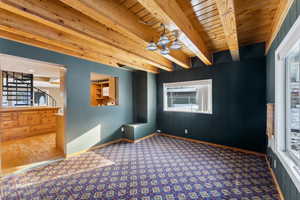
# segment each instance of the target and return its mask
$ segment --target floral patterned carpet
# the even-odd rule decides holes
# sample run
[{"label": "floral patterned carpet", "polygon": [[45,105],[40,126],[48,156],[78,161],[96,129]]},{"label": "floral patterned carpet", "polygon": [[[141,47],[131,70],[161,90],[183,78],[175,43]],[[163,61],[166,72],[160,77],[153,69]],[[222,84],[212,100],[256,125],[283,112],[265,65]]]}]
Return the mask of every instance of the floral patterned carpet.
[{"label": "floral patterned carpet", "polygon": [[264,157],[258,156],[216,147],[204,144],[194,143],[162,136],[155,136],[136,143],[119,143],[95,150],[42,167],[2,179],[0,184],[0,200],[7,200],[47,200],[56,200],[108,199],[157,200],[188,200],[193,199],[202,200],[266,200],[279,199],[273,180]]}]

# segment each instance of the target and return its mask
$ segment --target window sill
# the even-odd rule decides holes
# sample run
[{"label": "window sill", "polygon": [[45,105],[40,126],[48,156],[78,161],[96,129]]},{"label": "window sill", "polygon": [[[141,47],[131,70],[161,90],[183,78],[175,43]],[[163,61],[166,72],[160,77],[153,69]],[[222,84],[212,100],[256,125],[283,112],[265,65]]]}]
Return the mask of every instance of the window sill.
[{"label": "window sill", "polygon": [[295,168],[297,167],[295,163],[289,156],[286,152],[276,151],[276,154],[283,165],[284,167],[287,171],[290,177],[298,190],[299,193],[300,191],[300,171],[299,171]]},{"label": "window sill", "polygon": [[164,112],[175,112],[186,113],[190,113],[205,114],[211,114],[209,115],[213,114],[211,112],[207,112],[195,111],[188,111],[174,110],[164,110]]}]

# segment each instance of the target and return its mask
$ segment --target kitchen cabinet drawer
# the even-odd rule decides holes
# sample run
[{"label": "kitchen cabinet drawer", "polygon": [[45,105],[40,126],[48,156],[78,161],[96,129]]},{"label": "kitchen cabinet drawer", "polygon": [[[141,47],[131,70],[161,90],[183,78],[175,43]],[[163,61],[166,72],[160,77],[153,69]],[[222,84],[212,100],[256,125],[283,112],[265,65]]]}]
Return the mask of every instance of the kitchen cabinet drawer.
[{"label": "kitchen cabinet drawer", "polygon": [[50,115],[59,111],[57,110],[59,109],[55,110],[57,109],[53,110],[54,109],[50,110],[41,111],[41,114],[50,114]]},{"label": "kitchen cabinet drawer", "polygon": [[42,118],[50,117],[54,116],[55,113],[57,113],[57,110],[49,110],[47,111],[41,111],[40,113]]},{"label": "kitchen cabinet drawer", "polygon": [[6,113],[0,113],[0,121],[12,121],[17,120],[18,116],[18,114],[14,112],[10,112]]},{"label": "kitchen cabinet drawer", "polygon": [[20,113],[19,116],[19,122],[20,126],[35,125],[39,124],[40,122],[40,118],[41,116],[36,112],[25,112],[27,113],[23,112],[25,113]]},{"label": "kitchen cabinet drawer", "polygon": [[1,121],[0,124],[0,128],[4,129],[11,128],[18,126],[18,122],[16,121]]},{"label": "kitchen cabinet drawer", "polygon": [[3,130],[1,130],[1,137],[2,141],[12,140],[14,139],[28,137],[30,133],[29,128],[30,127],[20,127],[16,128],[12,128]]},{"label": "kitchen cabinet drawer", "polygon": [[54,113],[45,113],[40,115],[42,119],[43,118],[47,118],[55,116],[54,115]]},{"label": "kitchen cabinet drawer", "polygon": [[55,132],[56,130],[56,125],[54,124],[46,124],[42,125],[37,125],[30,127],[30,131],[37,133],[42,133],[53,132],[51,131]]},{"label": "kitchen cabinet drawer", "polygon": [[55,124],[56,122],[56,117],[54,116],[50,116],[48,117],[44,117],[41,119],[41,123],[44,124]]},{"label": "kitchen cabinet drawer", "polygon": [[19,116],[22,116],[35,115],[39,113],[36,111],[25,111],[27,112],[22,111],[24,112],[19,112]]}]

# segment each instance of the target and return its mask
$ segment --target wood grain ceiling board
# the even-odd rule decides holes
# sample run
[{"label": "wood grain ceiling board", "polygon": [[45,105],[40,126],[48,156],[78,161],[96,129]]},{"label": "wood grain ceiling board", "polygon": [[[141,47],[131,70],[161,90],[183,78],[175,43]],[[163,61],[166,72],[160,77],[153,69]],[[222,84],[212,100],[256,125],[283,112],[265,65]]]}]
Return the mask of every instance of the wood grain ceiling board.
[{"label": "wood grain ceiling board", "polygon": [[[273,19],[280,0],[235,0],[237,29],[239,42],[240,45],[249,44],[257,42],[262,42],[267,40],[270,34],[270,31]],[[197,31],[203,39],[210,52],[215,52],[228,49],[224,32],[215,0],[174,0],[178,3]],[[115,0],[139,17],[141,23],[147,24],[156,30],[156,31],[161,33],[163,31],[160,25],[162,23],[156,18],[136,0]],[[196,56],[187,47],[183,46],[182,51],[189,56]],[[172,41],[175,39],[174,35],[170,32],[166,32]]]},{"label": "wood grain ceiling board", "polygon": [[[274,18],[276,10],[280,1],[281,0],[235,0],[237,24],[238,37],[240,45],[250,44],[258,42],[263,42],[267,41],[270,34],[272,22]],[[199,22],[199,31],[208,37],[204,37],[204,39],[208,44],[208,48],[213,52],[227,49],[226,42],[219,15],[218,11],[216,9],[216,5],[215,0],[176,0],[183,3],[180,4],[183,5],[189,3],[195,15],[191,14],[191,9],[187,6],[183,7],[190,19],[197,17]]]},{"label": "wood grain ceiling board", "polygon": [[[103,43],[108,50],[107,43],[115,47],[115,51],[121,54],[121,61],[125,60],[125,55],[129,54],[134,56],[130,62],[134,63],[139,56],[142,57],[138,67],[142,65],[142,61],[152,64],[157,61],[156,57],[142,47],[138,47],[141,43],[125,34],[109,28],[103,24],[99,27],[97,22],[89,19],[88,15],[84,16],[75,10],[71,12],[72,8],[66,7],[64,9],[68,10],[72,13],[65,13],[67,22],[74,20],[82,26],[78,27],[70,27],[78,32],[82,31],[90,34],[89,43],[79,44],[78,48],[72,44],[62,47],[62,43],[58,42],[51,45],[45,45],[48,49],[52,49],[62,48],[62,52],[66,52],[70,55],[74,55],[78,57],[85,56],[89,59],[99,61],[97,57],[100,52],[91,44],[97,42],[97,46]],[[274,22],[275,13],[281,0],[235,0],[236,19],[239,45],[243,45],[266,41],[270,38],[271,32],[271,27]],[[188,18],[189,21],[199,34],[210,52],[215,52],[228,49],[225,36],[218,9],[216,4],[216,0],[172,0],[177,2]],[[159,33],[163,32],[160,21],[155,17],[140,3],[136,0],[113,0],[126,8],[140,19],[140,23],[145,24],[154,29]],[[186,56],[196,56],[193,52],[183,45],[182,52],[176,52]],[[41,1],[40,5],[44,5],[43,10],[48,10],[46,14],[50,16],[57,11],[49,11],[46,6],[46,1]],[[109,33],[107,37],[96,35],[98,29],[104,32]],[[79,41],[79,33],[73,36],[70,32],[73,41]],[[171,40],[175,39],[173,32],[166,31]],[[88,50],[92,49],[90,56],[86,51],[82,53],[81,47]],[[9,36],[9,30],[1,30],[4,36]],[[36,45],[42,45],[46,41],[36,40]],[[63,5],[58,0],[57,6],[62,9]],[[16,33],[15,40],[19,40],[21,35]],[[116,47],[123,48],[121,53]],[[110,65],[116,65],[117,59]],[[167,64],[165,60],[161,60],[162,64]],[[106,56],[102,58],[108,63]],[[57,17],[60,17],[60,13],[57,13]],[[74,19],[68,17],[74,15]],[[65,34],[59,37],[66,37]],[[152,38],[156,40],[159,38]],[[32,2],[30,0],[25,1]],[[54,20],[55,23],[59,23]]]},{"label": "wood grain ceiling board", "polygon": [[[26,29],[26,31],[32,35],[41,35],[44,43],[48,38],[47,43],[54,44],[62,48],[70,50],[74,52],[80,52],[85,51],[83,55],[90,58],[92,53],[96,59],[98,54],[102,54],[103,60],[111,56],[118,60],[118,59],[122,60],[121,64],[132,59],[131,63],[135,63],[142,67],[144,62],[145,63],[156,66],[154,63],[149,63],[144,56],[150,52],[135,43],[129,41],[128,38],[121,39],[121,35],[114,31],[107,28],[70,8],[65,6],[61,3],[57,2],[43,1],[23,1],[19,0],[14,2],[8,1],[1,1],[1,6],[7,10],[11,10],[11,13],[3,10],[0,13],[4,13],[3,20],[1,22],[4,28],[7,26],[15,26],[15,31],[31,27],[33,30]],[[169,68],[173,67],[172,63],[165,59],[163,59]],[[153,59],[156,55],[153,54],[147,58]],[[136,47],[136,48],[125,44],[127,42]],[[133,53],[134,50],[142,56]],[[7,21],[7,25],[3,23]],[[22,22],[24,26],[20,26]],[[121,43],[117,43],[118,39]],[[9,21],[12,24],[8,24]],[[37,27],[40,27],[39,31]],[[4,31],[9,31],[5,29]]]},{"label": "wood grain ceiling board", "polygon": [[[140,3],[135,0],[119,0],[119,3],[127,8],[136,15],[140,17],[141,23],[143,23],[147,24],[161,33],[163,32],[163,28],[161,27],[161,23],[157,18],[153,17],[153,15],[143,7]],[[191,57],[195,56],[195,54],[185,46],[182,43],[183,48],[180,50],[186,54]],[[172,42],[175,38],[173,34],[171,32],[167,31],[167,34],[170,38]]]},{"label": "wood grain ceiling board", "polygon": [[277,8],[280,0],[244,0],[242,1],[236,1],[237,28],[239,37],[239,41],[240,45],[244,45],[259,42],[265,42],[267,41],[271,31],[271,27],[275,14]]},{"label": "wood grain ceiling board", "polygon": [[222,50],[227,49],[225,37],[223,29],[217,9],[216,5],[215,0],[178,0],[183,10],[188,13],[194,13],[189,15],[188,14],[189,19],[193,22],[194,26],[197,27],[198,31],[201,35],[205,35],[203,37],[210,51],[214,52]]}]

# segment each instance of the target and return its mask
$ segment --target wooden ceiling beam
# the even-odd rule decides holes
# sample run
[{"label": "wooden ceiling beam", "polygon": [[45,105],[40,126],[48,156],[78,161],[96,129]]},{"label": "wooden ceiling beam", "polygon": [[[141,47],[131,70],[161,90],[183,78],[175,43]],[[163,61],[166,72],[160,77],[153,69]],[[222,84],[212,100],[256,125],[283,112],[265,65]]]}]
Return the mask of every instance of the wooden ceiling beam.
[{"label": "wooden ceiling beam", "polygon": [[24,35],[18,35],[11,32],[8,32],[0,30],[0,38],[2,38],[22,43],[28,45],[60,53],[71,56],[98,63],[103,64],[114,67],[120,67],[120,65],[128,66],[130,68],[156,74],[160,72],[157,68],[147,64],[140,65],[136,63],[126,62],[125,62],[118,60],[113,59],[109,57],[104,56],[100,54],[93,56],[84,55],[84,53],[80,52],[76,52],[65,49],[46,43],[41,42],[32,38],[28,38],[23,36]]},{"label": "wooden ceiling beam", "polygon": [[115,52],[111,52],[111,50],[101,46],[94,46],[88,42],[81,42],[80,44],[80,39],[73,36],[68,35],[51,28],[47,27],[43,25],[6,11],[0,9],[0,29],[2,33],[0,36],[9,39],[36,46],[50,50],[55,51],[82,58],[96,62],[116,67],[120,64],[137,69],[154,73],[158,73],[158,69],[145,63],[127,56],[120,56]]},{"label": "wooden ceiling beam", "polygon": [[289,9],[293,3],[295,1],[293,0],[280,0],[280,2],[277,9],[274,17],[272,22],[271,29],[269,36],[267,39],[266,46],[266,53],[268,52],[272,44],[272,43],[280,29],[281,26],[288,13]]},{"label": "wooden ceiling beam", "polygon": [[178,29],[181,33],[181,42],[193,52],[203,62],[208,65],[212,65],[211,56],[200,34],[196,30],[184,12],[175,0],[138,0],[138,2],[142,4],[150,13],[157,18],[166,25],[172,29]]},{"label": "wooden ceiling beam", "polygon": [[227,44],[231,54],[233,60],[235,61],[239,60],[239,51],[238,36],[237,31],[236,18],[234,0],[215,0],[219,13],[219,14],[222,24]]},{"label": "wooden ceiling beam", "polygon": [[[116,1],[104,0],[71,0],[59,0],[84,14],[92,18],[98,22],[104,24],[109,27],[117,31],[126,35],[142,44],[144,49],[151,40],[155,40],[159,38],[159,33],[155,30],[149,25],[144,24],[139,18],[122,5],[118,4]],[[184,68],[191,68],[190,58],[182,52],[177,52],[171,51],[170,55],[164,56],[175,63]]]},{"label": "wooden ceiling beam", "polygon": [[77,11],[64,5],[64,4],[58,1],[32,0],[0,0],[0,8],[4,9],[31,20],[57,30],[65,34],[69,34],[81,39],[78,44],[83,44],[87,42],[92,43],[91,47],[98,46],[111,50],[111,54],[115,53],[114,55],[125,57],[128,59],[134,59],[139,63],[143,62],[148,65],[152,65],[159,68],[169,71],[173,71],[173,66],[171,62],[165,58],[154,53],[146,50],[126,37],[98,23]]},{"label": "wooden ceiling beam", "polygon": [[[0,37],[5,39],[14,41],[22,43],[28,45],[37,47],[48,50],[52,51],[57,52],[68,55],[83,59],[88,60],[95,62],[99,62],[99,60],[97,60],[94,58],[89,57],[80,53],[66,49],[50,44],[46,43],[36,40],[32,37],[26,37],[23,35],[19,35],[15,33],[4,31],[0,29]],[[114,63],[111,59],[110,61],[102,60],[101,59],[101,63],[104,64],[112,66],[117,67],[116,63]]]}]

